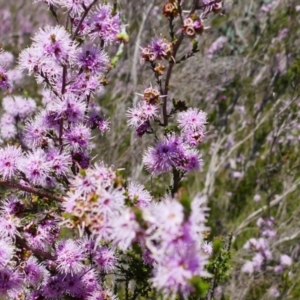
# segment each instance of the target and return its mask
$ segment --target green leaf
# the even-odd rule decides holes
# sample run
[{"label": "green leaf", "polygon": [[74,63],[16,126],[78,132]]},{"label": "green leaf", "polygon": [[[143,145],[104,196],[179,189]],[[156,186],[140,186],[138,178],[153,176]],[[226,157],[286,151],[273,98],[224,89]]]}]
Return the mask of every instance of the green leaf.
[{"label": "green leaf", "polygon": [[195,276],[189,281],[191,285],[195,288],[197,295],[201,297],[205,297],[206,294],[209,288],[209,283],[205,282],[202,278],[198,276]]}]

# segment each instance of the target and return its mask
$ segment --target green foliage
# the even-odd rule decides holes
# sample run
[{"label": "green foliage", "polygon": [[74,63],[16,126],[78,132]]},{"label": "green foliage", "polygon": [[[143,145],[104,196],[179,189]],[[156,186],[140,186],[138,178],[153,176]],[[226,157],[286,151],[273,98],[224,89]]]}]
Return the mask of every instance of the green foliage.
[{"label": "green foliage", "polygon": [[[152,270],[150,266],[145,264],[141,256],[141,250],[139,245],[135,244],[132,250],[126,252],[124,259],[120,258],[120,264],[118,267],[120,274],[120,278],[116,279],[118,283],[124,283],[124,290],[119,291],[121,292],[120,299],[133,300],[137,299],[137,297],[142,297],[146,299],[150,299],[154,292],[149,285],[148,279],[151,275]],[[133,293],[128,290],[128,286],[130,281],[133,281],[135,285]]]},{"label": "green foliage", "polygon": [[[227,240],[226,242],[219,239],[215,239],[213,243],[213,249],[214,249],[212,261],[208,264],[207,268],[208,272],[212,274],[213,276],[212,283],[213,281],[214,286],[216,286],[220,283],[221,283],[225,282],[228,278],[229,276],[229,272],[231,268],[230,259],[231,261],[231,248],[232,236],[228,236]],[[223,243],[223,247],[221,247],[222,242]]]},{"label": "green foliage", "polygon": [[209,283],[204,281],[201,277],[195,276],[190,280],[190,284],[194,287],[196,295],[195,296],[195,297],[199,297],[201,298],[205,297],[210,286]]}]

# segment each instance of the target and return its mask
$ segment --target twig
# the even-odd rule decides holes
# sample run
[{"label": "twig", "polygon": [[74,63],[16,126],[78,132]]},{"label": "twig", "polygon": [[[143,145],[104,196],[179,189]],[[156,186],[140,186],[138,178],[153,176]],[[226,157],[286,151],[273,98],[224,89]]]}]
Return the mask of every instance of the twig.
[{"label": "twig", "polygon": [[26,240],[16,235],[16,244],[20,246],[19,248],[24,248],[30,250],[36,257],[42,261],[46,260],[44,259],[55,261],[57,258],[49,253],[46,252],[40,249],[34,249],[29,246]]},{"label": "twig", "polygon": [[[176,55],[182,42],[184,38],[184,34],[182,31],[181,33],[173,48],[172,58],[169,62],[169,65],[166,76],[164,88],[164,94],[161,96],[164,96],[163,107],[163,122],[162,122],[164,126],[168,126],[168,120],[167,105],[169,86],[173,68],[176,63]],[[193,7],[190,12],[189,15],[190,16],[195,12],[197,5],[196,1],[194,1]]]},{"label": "twig", "polygon": [[98,0],[94,0],[85,10],[83,15],[82,16],[72,37],[73,40],[75,40],[76,36],[77,36],[81,26],[88,13],[91,9],[93,6]]},{"label": "twig", "polygon": [[22,191],[37,195],[44,198],[51,199],[55,200],[59,202],[63,202],[63,198],[56,196],[50,193],[33,187],[25,186],[21,184],[14,182],[5,180],[1,179],[3,180],[0,180],[0,185],[2,185],[11,188],[22,190]]}]

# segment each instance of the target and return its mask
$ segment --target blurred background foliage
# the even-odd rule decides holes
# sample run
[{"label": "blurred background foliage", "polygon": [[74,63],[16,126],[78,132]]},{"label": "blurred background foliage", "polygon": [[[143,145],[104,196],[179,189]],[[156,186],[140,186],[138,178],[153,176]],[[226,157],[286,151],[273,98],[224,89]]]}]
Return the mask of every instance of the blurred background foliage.
[{"label": "blurred background foliage", "polygon": [[[198,53],[176,66],[172,75],[170,90],[171,99],[186,101],[188,107],[197,107],[208,113],[209,124],[206,138],[201,146],[204,168],[202,172],[191,175],[182,184],[181,191],[193,194],[201,192],[207,195],[211,207],[209,225],[211,231],[209,240],[232,234],[233,240],[230,276],[223,283],[222,290],[229,299],[269,299],[268,289],[275,284],[281,292],[281,299],[300,299],[299,257],[300,253],[300,217],[299,188],[300,179],[299,156],[300,126],[299,120],[300,90],[300,2],[290,0],[237,0],[233,1],[225,0],[223,14],[209,17],[205,22],[208,28],[198,40]],[[111,131],[104,136],[96,135],[93,140],[95,160],[102,160],[119,168],[130,178],[146,185],[154,196],[163,194],[167,183],[172,179],[167,176],[152,179],[143,168],[142,156],[146,148],[153,143],[154,138],[150,135],[139,138],[126,125],[126,110],[137,102],[140,93],[147,87],[156,85],[155,79],[148,65],[140,63],[139,50],[149,42],[152,37],[162,36],[169,38],[168,22],[161,14],[163,3],[157,0],[118,0],[117,4],[123,17],[130,39],[117,63],[108,76],[108,84],[103,94],[95,97],[95,101],[99,101],[111,123]],[[0,8],[2,19],[0,27],[0,41],[4,49],[13,53],[16,58],[20,50],[30,44],[30,37],[42,26],[55,23],[46,5],[35,3],[31,0],[9,1],[0,0]],[[241,266],[248,256],[242,246],[250,237],[258,237],[257,218],[272,215],[276,220],[277,236],[271,248],[290,255],[294,262],[288,271],[278,276],[266,270],[254,276],[240,274]],[[26,93],[40,102],[39,88],[32,78],[27,78],[23,83],[15,88],[14,93]],[[177,57],[182,57],[192,49],[191,41],[186,39]],[[119,49],[111,48],[109,52],[114,53]]]}]

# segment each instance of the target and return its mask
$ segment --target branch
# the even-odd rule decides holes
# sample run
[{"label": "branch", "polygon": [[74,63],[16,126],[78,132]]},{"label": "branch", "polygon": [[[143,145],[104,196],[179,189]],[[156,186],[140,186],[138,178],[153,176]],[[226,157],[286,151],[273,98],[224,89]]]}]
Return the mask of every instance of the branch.
[{"label": "branch", "polygon": [[[166,126],[168,125],[167,103],[167,98],[169,87],[172,72],[173,68],[176,63],[176,55],[182,42],[184,38],[184,34],[182,31],[181,33],[173,48],[172,58],[169,62],[169,65],[166,76],[164,88],[164,94],[161,96],[164,96],[163,105],[163,125]],[[196,0],[195,0],[193,6],[189,14],[190,17],[195,11],[197,6]]]},{"label": "branch", "polygon": [[22,191],[37,195],[44,198],[51,199],[55,200],[59,202],[63,202],[63,198],[56,196],[48,192],[32,187],[27,186],[14,182],[8,181],[1,179],[0,181],[0,185],[15,189],[18,189]]},{"label": "branch", "polygon": [[35,249],[30,247],[26,240],[17,235],[16,236],[16,244],[19,245],[20,249],[24,248],[29,250],[30,251],[41,261],[45,260],[45,259],[54,261],[58,258],[55,256],[51,255],[51,253],[48,253],[44,251],[39,249]]},{"label": "branch", "polygon": [[85,10],[85,11],[80,21],[79,22],[77,27],[72,37],[73,40],[75,40],[76,36],[77,36],[81,26],[88,13],[93,6],[98,0],[94,0]]}]

